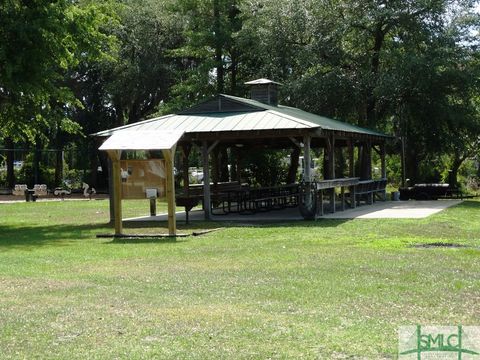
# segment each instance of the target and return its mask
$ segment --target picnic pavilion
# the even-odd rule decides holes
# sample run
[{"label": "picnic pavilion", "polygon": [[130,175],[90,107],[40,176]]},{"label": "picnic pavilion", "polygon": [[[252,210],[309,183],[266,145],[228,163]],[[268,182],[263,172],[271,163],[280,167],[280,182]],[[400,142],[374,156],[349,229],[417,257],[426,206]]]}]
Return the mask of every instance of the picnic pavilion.
[{"label": "picnic pavilion", "polygon": [[[198,200],[202,203],[205,219],[209,219],[215,208],[223,212],[247,212],[264,211],[285,206],[298,206],[306,219],[323,215],[324,191],[329,201],[331,211],[335,211],[335,199],[339,198],[342,210],[346,205],[353,207],[364,198],[367,203],[372,202],[376,194],[385,195],[386,178],[385,155],[385,143],[391,136],[279,104],[277,92],[279,84],[266,78],[245,83],[251,87],[251,99],[221,94],[184,111],[147,120],[100,132],[93,135],[107,139],[99,149],[108,152],[111,163],[111,194],[116,236],[122,234],[122,215],[121,200],[126,196],[121,184],[128,175],[126,169],[122,168],[122,154],[126,151],[157,151],[163,154],[161,173],[164,182],[158,185],[158,191],[167,198],[168,206],[168,226],[170,235],[176,235],[175,204],[191,208]],[[239,178],[227,183],[211,183],[210,161],[215,147],[229,148],[240,157],[243,149],[257,147],[262,148],[285,149],[299,148],[304,158],[303,184],[286,184],[271,188],[256,189],[244,186]],[[203,186],[189,186],[188,159],[192,145],[201,148],[203,168]],[[324,152],[324,175],[322,180],[312,183],[311,148],[322,148]],[[181,150],[183,158],[182,164],[183,191],[176,194],[174,176],[175,154],[177,147]],[[347,164],[345,174],[336,174],[336,150],[341,148],[349,155],[341,159]],[[372,150],[376,152],[381,160],[380,179],[372,180]],[[317,205],[312,215],[312,198]],[[144,186],[142,192],[151,191]],[[239,161],[232,166],[240,166]]]}]

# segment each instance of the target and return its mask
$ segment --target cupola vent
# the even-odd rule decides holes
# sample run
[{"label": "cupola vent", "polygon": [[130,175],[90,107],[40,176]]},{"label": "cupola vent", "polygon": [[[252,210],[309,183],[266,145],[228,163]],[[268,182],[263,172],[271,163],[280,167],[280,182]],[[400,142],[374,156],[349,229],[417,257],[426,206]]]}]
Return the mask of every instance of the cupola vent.
[{"label": "cupola vent", "polygon": [[259,79],[247,82],[245,84],[250,86],[250,96],[252,100],[255,100],[269,105],[276,106],[278,105],[278,86],[281,86],[282,84],[275,82],[271,80],[261,78],[263,79]]}]

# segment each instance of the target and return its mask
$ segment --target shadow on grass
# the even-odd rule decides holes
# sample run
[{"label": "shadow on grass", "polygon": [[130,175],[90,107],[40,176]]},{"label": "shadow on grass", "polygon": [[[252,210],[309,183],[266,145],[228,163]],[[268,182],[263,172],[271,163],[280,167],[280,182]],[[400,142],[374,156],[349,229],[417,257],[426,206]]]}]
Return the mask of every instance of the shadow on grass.
[{"label": "shadow on grass", "polygon": [[63,225],[35,226],[0,226],[0,251],[9,248],[13,248],[17,247],[21,248],[36,247],[46,245],[64,246],[71,242],[82,241],[80,240],[90,239],[95,236],[94,231],[98,231],[101,229],[108,229],[110,225],[106,224]]},{"label": "shadow on grass", "polygon": [[[251,220],[230,220],[226,219],[223,221],[214,220],[210,221],[200,220],[191,220],[187,226],[183,220],[177,221],[177,228],[181,230],[207,229],[220,228],[243,227],[256,228],[299,227],[297,228],[314,227],[336,227],[354,219],[331,219],[319,218],[315,221],[305,220]],[[168,221],[138,221],[136,222],[124,222],[123,227],[127,229],[158,228],[168,228]]]},{"label": "shadow on grass", "polygon": [[155,244],[173,244],[187,242],[186,238],[178,237],[161,238],[157,237],[158,238],[116,238],[104,244],[110,244],[114,245],[119,244],[150,244],[148,243]]},{"label": "shadow on grass", "polygon": [[[26,249],[43,246],[67,246],[71,243],[94,238],[100,233],[113,234],[113,229],[110,223],[86,224],[78,225],[66,224],[42,226],[10,226],[0,225],[0,251],[17,248]],[[262,222],[258,221],[227,221],[223,222],[213,221],[209,222],[203,221],[193,221],[188,225],[177,222],[177,229],[182,232],[189,232],[201,229],[205,230],[219,228],[236,228],[240,227],[259,228],[275,228],[292,227],[300,229],[314,227],[337,227],[348,221],[348,219],[320,219],[316,221],[266,221]],[[109,244],[137,244],[141,243],[170,244],[185,242],[188,238],[181,237],[173,238],[154,237],[155,238],[120,238],[105,242]],[[146,228],[150,230],[144,233],[167,233],[167,221],[161,221],[152,223],[125,224],[125,229]],[[478,207],[480,203],[473,205]]]}]

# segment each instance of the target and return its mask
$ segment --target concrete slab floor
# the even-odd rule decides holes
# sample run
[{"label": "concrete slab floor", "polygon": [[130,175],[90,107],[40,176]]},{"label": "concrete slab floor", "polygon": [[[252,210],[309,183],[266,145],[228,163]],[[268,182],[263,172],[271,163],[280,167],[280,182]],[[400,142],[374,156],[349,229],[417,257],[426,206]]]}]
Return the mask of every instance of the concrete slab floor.
[{"label": "concrete slab floor", "polygon": [[[356,208],[329,214],[327,213],[318,219],[379,219],[383,218],[394,219],[413,219],[424,218],[439,212],[449,207],[459,204],[463,200],[411,201],[388,201],[384,202],[380,201],[376,202],[372,205],[363,205]],[[237,213],[233,213],[225,215],[212,215],[212,221],[252,222],[287,221],[295,221],[304,220],[299,212],[298,208],[287,208],[280,210],[274,210],[266,212],[259,212],[255,214],[242,215]],[[126,219],[122,220],[127,223],[158,221],[167,221],[167,214],[160,214],[154,217],[146,216]],[[204,221],[204,214],[202,210],[194,210],[189,213],[189,217],[190,221]],[[185,212],[181,211],[177,213],[177,221],[185,221]]]}]

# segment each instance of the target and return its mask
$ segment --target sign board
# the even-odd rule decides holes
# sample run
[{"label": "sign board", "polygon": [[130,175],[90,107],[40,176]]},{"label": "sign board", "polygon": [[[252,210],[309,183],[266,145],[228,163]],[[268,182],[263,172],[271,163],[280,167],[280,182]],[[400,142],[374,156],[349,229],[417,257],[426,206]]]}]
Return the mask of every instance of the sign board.
[{"label": "sign board", "polygon": [[166,174],[165,161],[162,159],[151,159],[149,160],[121,160],[120,162],[122,183],[122,199],[141,199],[150,198],[149,195],[156,195],[153,197],[165,198],[166,188]]},{"label": "sign board", "polygon": [[146,191],[146,198],[151,199],[156,199],[157,197],[157,193],[158,193],[156,188],[147,188]]}]

